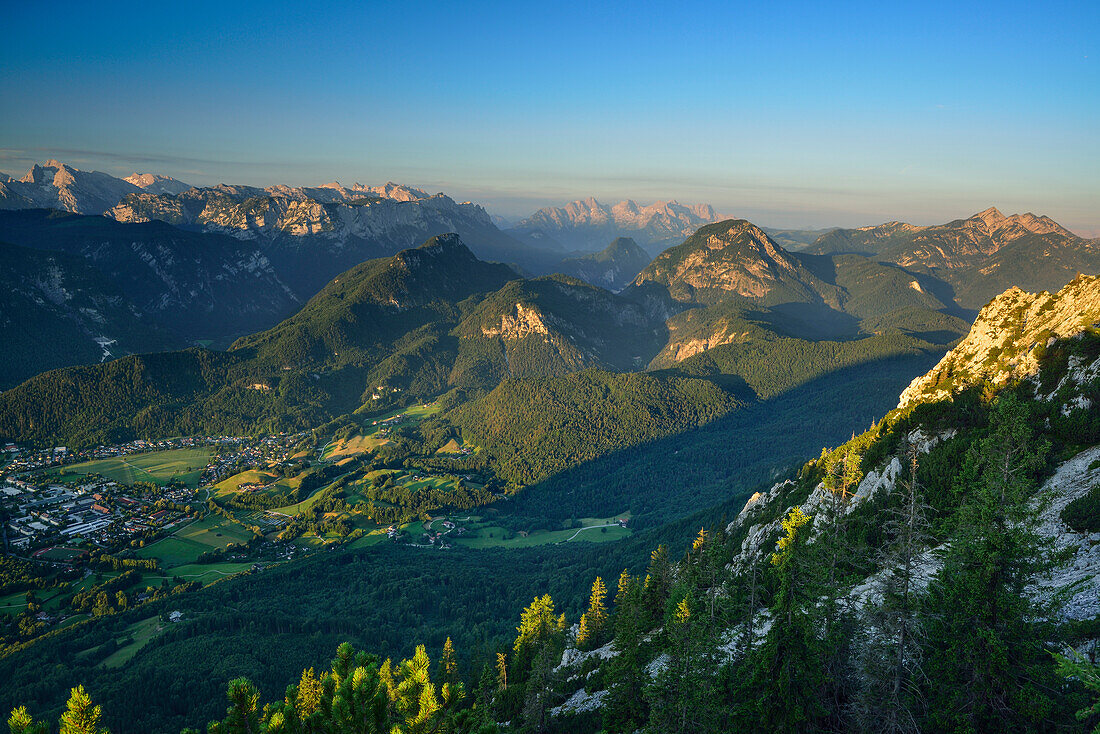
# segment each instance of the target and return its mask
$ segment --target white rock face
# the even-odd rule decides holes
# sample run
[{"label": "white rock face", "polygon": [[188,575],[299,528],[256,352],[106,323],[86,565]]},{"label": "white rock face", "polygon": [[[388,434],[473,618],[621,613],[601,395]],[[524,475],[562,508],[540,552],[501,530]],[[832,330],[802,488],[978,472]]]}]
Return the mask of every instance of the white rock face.
[{"label": "white rock face", "polygon": [[617,236],[631,236],[644,246],[682,241],[700,227],[720,219],[709,204],[685,205],[675,201],[659,201],[649,205],[640,205],[630,199],[608,206],[591,197],[583,200],[577,200],[560,207],[547,207],[536,212],[516,225],[516,232],[545,233],[570,249],[595,250],[600,249]]},{"label": "white rock face", "polygon": [[1087,534],[1073,531],[1063,523],[1060,516],[1066,505],[1089,492],[1092,488],[1100,484],[1100,467],[1090,470],[1089,466],[1100,460],[1100,445],[1084,451],[1061,465],[1043,486],[1038,498],[1049,502],[1041,512],[1038,532],[1053,540],[1056,550],[1072,553],[1071,559],[1056,569],[1051,578],[1041,580],[1035,590],[1040,597],[1048,598],[1059,590],[1068,589],[1068,595],[1061,609],[1061,616],[1068,620],[1083,620],[1096,618],[1100,613],[1100,533]]},{"label": "white rock face", "polygon": [[364,198],[363,193],[323,187],[307,189],[278,186],[265,189],[222,185],[210,188],[192,189],[175,196],[144,193],[128,197],[105,213],[121,222],[142,222],[157,219],[177,225],[193,226],[247,240],[285,236],[321,238],[338,247],[352,240],[380,240],[399,232],[444,229],[458,232],[468,226],[493,228],[490,218],[480,206],[470,203],[458,204],[444,194],[428,195],[389,183],[385,189],[396,198]]},{"label": "white rock face", "polygon": [[83,214],[101,214],[128,194],[141,192],[140,188],[128,182],[105,173],[81,171],[52,159],[41,165],[36,164],[21,178],[0,183],[0,208],[15,209],[44,207]]},{"label": "white rock face", "polygon": [[1080,276],[1054,295],[1044,292],[1032,294],[1013,288],[1000,295],[983,308],[968,335],[929,372],[913,381],[901,395],[898,408],[903,408],[918,402],[929,402],[948,398],[954,390],[979,382],[989,372],[995,384],[1002,385],[1012,380],[1033,376],[1038,372],[1038,347],[1050,344],[1052,339],[1071,337],[1100,322],[1100,276]]},{"label": "white rock face", "polygon": [[594,711],[600,708],[608,693],[605,689],[588,695],[583,687],[571,695],[563,704],[550,709],[551,715],[574,714]]},{"label": "white rock face", "polygon": [[482,327],[482,334],[487,337],[499,336],[505,339],[515,340],[534,335],[546,336],[550,333],[542,319],[542,314],[537,310],[516,302],[513,313],[507,313],[503,315],[499,326],[487,327]]}]

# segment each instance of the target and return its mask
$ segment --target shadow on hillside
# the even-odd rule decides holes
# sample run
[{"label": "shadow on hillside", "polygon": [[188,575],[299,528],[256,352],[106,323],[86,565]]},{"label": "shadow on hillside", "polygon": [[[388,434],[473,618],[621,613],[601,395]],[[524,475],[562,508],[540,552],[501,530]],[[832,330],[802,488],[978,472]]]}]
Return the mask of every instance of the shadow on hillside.
[{"label": "shadow on hillside", "polygon": [[889,358],[837,371],[770,399],[750,404],[700,428],[607,455],[557,474],[524,490],[505,510],[517,517],[562,519],[607,516],[630,510],[635,527],[652,527],[746,495],[760,485],[818,455],[823,446],[834,446],[863,431],[897,405],[898,396],[913,378],[929,370],[939,359],[938,354]]},{"label": "shadow on hillside", "polygon": [[746,316],[767,322],[778,331],[790,337],[813,341],[834,340],[848,340],[860,337],[860,320],[854,316],[833,309],[824,304],[816,303],[792,302],[773,306],[767,311],[749,311]]}]

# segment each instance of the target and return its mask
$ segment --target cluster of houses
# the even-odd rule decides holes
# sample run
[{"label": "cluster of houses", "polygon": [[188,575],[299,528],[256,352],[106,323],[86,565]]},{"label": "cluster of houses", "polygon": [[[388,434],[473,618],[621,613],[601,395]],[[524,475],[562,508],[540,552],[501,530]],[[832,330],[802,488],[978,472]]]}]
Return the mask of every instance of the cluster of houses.
[{"label": "cluster of houses", "polygon": [[0,501],[8,517],[6,532],[9,546],[18,549],[30,550],[76,539],[90,540],[101,546],[113,545],[169,525],[180,519],[183,513],[175,510],[158,509],[145,501],[119,494],[120,484],[104,479],[87,479],[83,483],[71,485],[41,483],[15,478],[0,484]]},{"label": "cluster of houses", "polygon": [[65,446],[60,446],[38,450],[24,448],[12,443],[5,444],[1,452],[11,460],[2,469],[2,475],[12,475],[81,462],[154,451],[161,451],[210,445],[227,445],[248,440],[243,438],[227,437],[183,437],[153,441],[139,440],[78,451],[74,451]]},{"label": "cluster of houses", "polygon": [[200,480],[201,484],[215,484],[238,473],[242,467],[270,468],[276,467],[290,459],[298,445],[308,436],[310,432],[301,432],[293,434],[279,434],[257,438],[234,438],[227,451],[224,446],[202,473]]}]

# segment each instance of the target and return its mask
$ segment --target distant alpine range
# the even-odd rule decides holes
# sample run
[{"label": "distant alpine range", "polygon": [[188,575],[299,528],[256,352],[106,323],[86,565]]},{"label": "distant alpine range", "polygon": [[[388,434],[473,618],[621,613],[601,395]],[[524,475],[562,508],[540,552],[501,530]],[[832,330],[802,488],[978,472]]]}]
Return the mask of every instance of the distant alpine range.
[{"label": "distant alpine range", "polygon": [[[458,262],[441,265],[417,282],[425,304],[443,299],[453,308],[476,292],[495,305],[496,326],[461,327],[460,338],[497,329],[500,338],[537,332],[556,356],[538,361],[549,374],[590,365],[656,369],[720,347],[760,342],[762,333],[809,340],[851,339],[896,331],[941,345],[960,335],[981,305],[1008,287],[1056,291],[1077,273],[1100,271],[1100,247],[1041,215],[1004,215],[994,208],[937,226],[918,226],[896,222],[860,228],[813,231],[767,230],[747,221],[718,216],[712,206],[625,201],[609,206],[590,198],[540,210],[504,231],[480,205],[402,185],[240,186],[194,187],[170,177],[140,172],[122,179],[49,160],[17,179],[0,176],[0,247],[6,255],[0,268],[5,316],[0,331],[13,356],[0,369],[0,388],[7,388],[47,370],[147,352],[255,343],[259,333],[322,333],[321,325],[302,326],[320,294],[362,272],[365,261],[384,262],[439,235],[453,235],[445,250],[480,263],[503,263],[492,283],[449,297]],[[373,334],[381,320],[356,325],[358,341],[369,332],[372,345],[390,344],[407,330]],[[409,291],[372,295],[376,308],[405,309]],[[514,374],[530,371],[521,358],[503,368]],[[370,374],[378,368],[373,357],[358,366]],[[604,315],[595,320],[585,311],[599,303]],[[34,348],[43,332],[52,335],[47,346]],[[446,316],[453,329],[468,316]],[[429,381],[433,389],[445,389],[448,379]]]}]

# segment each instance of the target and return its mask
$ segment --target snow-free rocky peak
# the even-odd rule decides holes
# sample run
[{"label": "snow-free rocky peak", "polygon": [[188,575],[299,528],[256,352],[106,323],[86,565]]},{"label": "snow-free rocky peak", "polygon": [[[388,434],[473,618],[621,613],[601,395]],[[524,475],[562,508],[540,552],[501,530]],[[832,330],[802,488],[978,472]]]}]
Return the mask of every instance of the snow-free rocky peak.
[{"label": "snow-free rocky peak", "polygon": [[804,281],[810,277],[796,260],[757,226],[745,220],[728,220],[701,228],[682,244],[665,251],[638,275],[634,284],[640,286],[650,281],[664,284],[678,300],[706,300],[708,291],[756,299],[764,298],[779,285],[805,288]]},{"label": "snow-free rocky peak", "polygon": [[918,402],[929,402],[949,397],[954,391],[976,383],[988,376],[998,385],[1034,375],[1038,371],[1040,355],[1057,339],[1072,337],[1100,324],[1100,276],[1079,276],[1055,294],[1044,292],[1035,294],[1012,288],[997,297],[982,309],[969,334],[928,373],[914,380],[901,395],[899,407],[903,408]]},{"label": "snow-free rocky peak", "polygon": [[172,177],[149,173],[139,173],[135,172],[123,180],[136,186],[147,192],[157,194],[178,194],[188,190],[191,186]]}]

